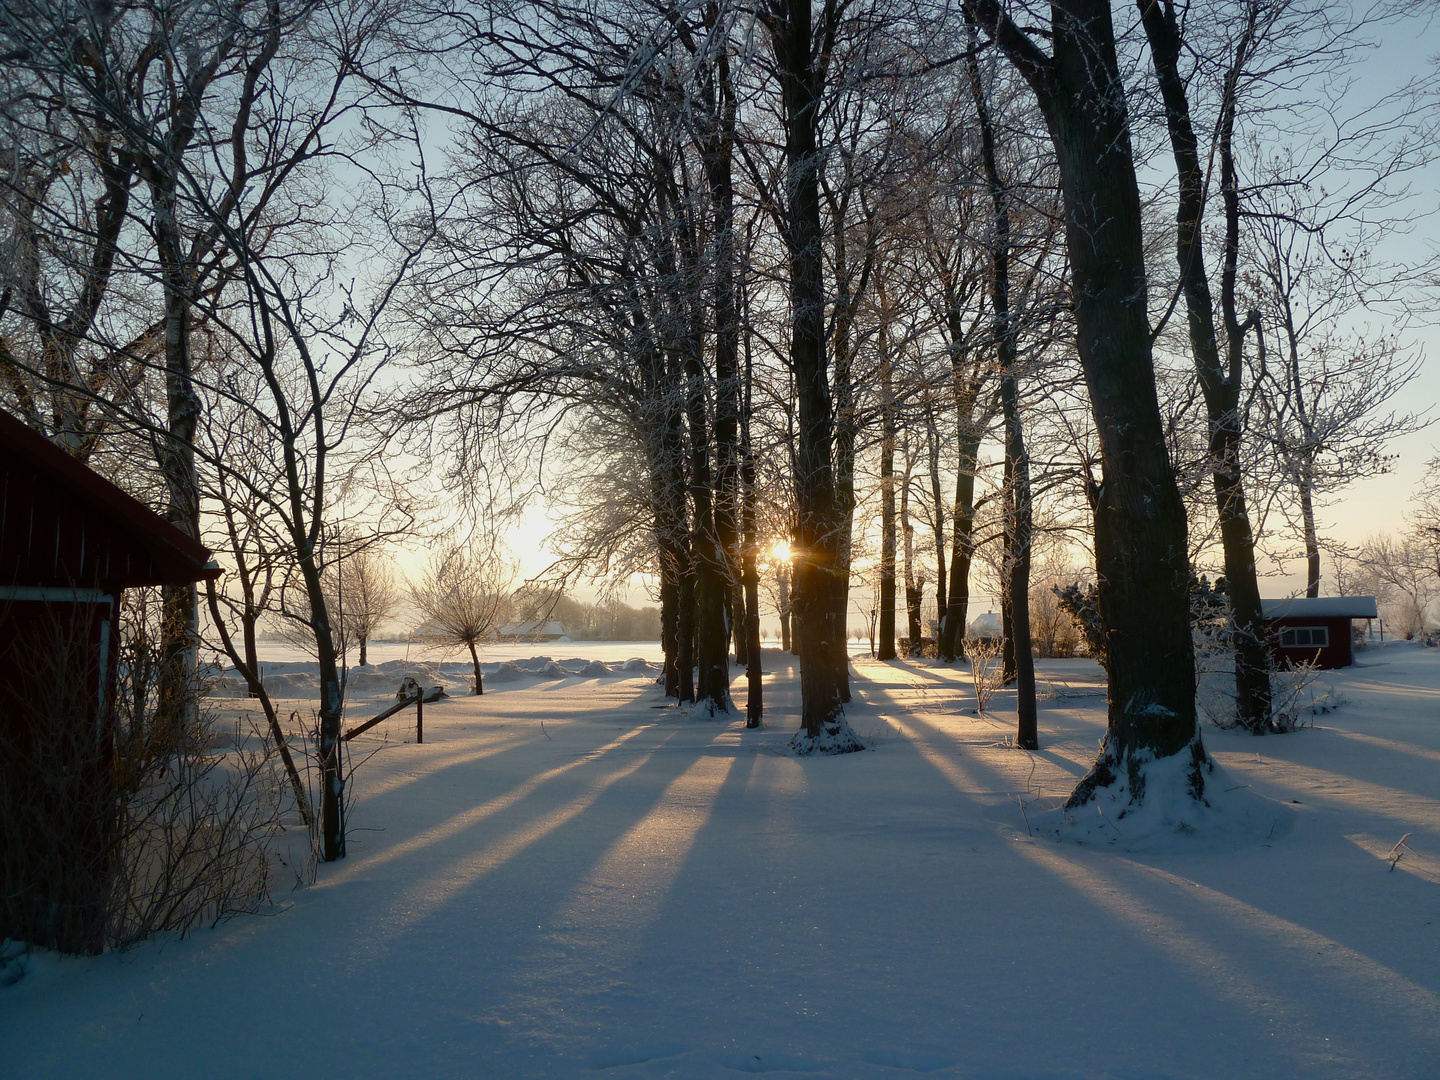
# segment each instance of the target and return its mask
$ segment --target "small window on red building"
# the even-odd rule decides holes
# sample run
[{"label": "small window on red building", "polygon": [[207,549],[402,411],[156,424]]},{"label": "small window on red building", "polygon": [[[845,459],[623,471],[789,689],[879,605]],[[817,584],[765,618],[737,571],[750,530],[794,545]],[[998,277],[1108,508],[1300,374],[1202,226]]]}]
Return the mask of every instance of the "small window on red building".
[{"label": "small window on red building", "polygon": [[1327,627],[1285,627],[1280,630],[1279,642],[1281,647],[1329,647],[1329,633]]}]

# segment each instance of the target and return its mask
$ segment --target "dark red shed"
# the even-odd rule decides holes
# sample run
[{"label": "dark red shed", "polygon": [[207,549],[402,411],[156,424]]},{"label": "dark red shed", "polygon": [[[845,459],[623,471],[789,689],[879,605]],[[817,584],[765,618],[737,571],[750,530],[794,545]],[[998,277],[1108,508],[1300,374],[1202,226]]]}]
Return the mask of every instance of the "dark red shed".
[{"label": "dark red shed", "polygon": [[[95,870],[74,866],[67,849],[73,845],[81,854],[96,846],[92,838],[67,836],[53,824],[72,816],[53,803],[79,789],[98,793],[99,806],[109,788],[107,702],[114,690],[117,637],[113,629],[122,590],[134,586],[188,583],[220,574],[205,547],[8,414],[0,410],[0,752],[0,809],[10,830],[20,820],[30,835],[5,837],[0,862],[2,934],[69,952],[94,952],[103,945],[103,926],[97,926],[94,889]],[[65,746],[85,760],[66,767],[65,794],[46,781],[40,758]],[[37,849],[54,848],[46,881],[35,881]],[[77,785],[75,772],[87,774]]]},{"label": "dark red shed", "polygon": [[1353,664],[1352,623],[1355,618],[1372,619],[1378,617],[1375,597],[1370,596],[1299,598],[1262,601],[1264,615],[1270,630],[1271,652],[1279,666],[1292,666],[1299,663],[1315,663],[1318,667],[1332,669]]}]

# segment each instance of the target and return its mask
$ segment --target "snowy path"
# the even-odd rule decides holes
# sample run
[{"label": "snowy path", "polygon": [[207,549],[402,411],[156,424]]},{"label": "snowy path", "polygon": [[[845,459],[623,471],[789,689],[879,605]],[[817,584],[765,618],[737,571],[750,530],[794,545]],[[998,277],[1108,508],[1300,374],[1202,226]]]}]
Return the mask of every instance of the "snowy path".
[{"label": "snowy path", "polygon": [[[1349,703],[1312,732],[1261,740],[1206,729],[1206,742],[1232,775],[1294,818],[1273,844],[1214,850],[1183,843],[1141,856],[1031,840],[1016,799],[1062,796],[1088,764],[1104,723],[1094,666],[1076,661],[1042,665],[1060,694],[1041,704],[1042,750],[1033,756],[1003,746],[1010,724],[976,715],[964,671],[860,661],[851,722],[876,738],[876,752],[820,761],[781,755],[797,709],[789,659],[767,652],[769,728],[756,732],[659,708],[657,690],[642,679],[567,679],[520,685],[426,709],[426,745],[389,744],[359,772],[353,837],[350,857],[291,895],[276,918],[242,918],[188,940],[84,962],[40,958],[23,981],[0,993],[0,1077],[18,1077],[573,1077],[725,1077],[764,1070],[836,1077],[1438,1077],[1440,1062],[1440,654],[1407,647],[1379,652],[1336,680]],[[1407,831],[1417,852],[1391,873],[1383,855]]]}]

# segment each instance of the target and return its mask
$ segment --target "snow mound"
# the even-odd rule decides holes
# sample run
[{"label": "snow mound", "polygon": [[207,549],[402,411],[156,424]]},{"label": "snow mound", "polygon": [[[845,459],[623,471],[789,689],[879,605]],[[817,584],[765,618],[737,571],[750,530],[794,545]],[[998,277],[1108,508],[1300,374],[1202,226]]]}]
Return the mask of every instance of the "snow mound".
[{"label": "snow mound", "polygon": [[207,686],[207,694],[218,697],[245,697],[248,692],[248,685],[245,680],[232,670],[231,673],[209,679]]},{"label": "snow mound", "polygon": [[557,662],[550,661],[537,671],[536,673],[543,677],[560,678],[568,677],[571,673],[567,671]]},{"label": "snow mound", "polygon": [[262,681],[267,693],[273,698],[287,698],[310,697],[318,693],[318,677],[315,672],[273,673],[267,668]]},{"label": "snow mound", "polygon": [[840,715],[824,724],[818,737],[812,738],[802,729],[793,736],[786,745],[794,756],[828,755],[840,755],[868,749],[867,745],[851,727],[844,716]]},{"label": "snow mound", "polygon": [[627,1047],[611,1048],[595,1055],[589,1060],[589,1069],[597,1071],[606,1070],[634,1065],[641,1065],[654,1061],[659,1061],[683,1055],[689,1051],[691,1047],[670,1043],[659,1043]]},{"label": "snow mound", "polygon": [[350,668],[346,676],[346,694],[355,696],[394,695],[409,680],[417,685],[428,688],[448,681],[441,674],[439,665],[428,663],[406,663],[402,661],[392,661],[384,664]]},{"label": "snow mound", "polygon": [[777,1072],[816,1073],[826,1071],[829,1066],[824,1062],[794,1055],[770,1054],[729,1054],[721,1058],[720,1063],[725,1069],[743,1073],[764,1073]]},{"label": "snow mound", "polygon": [[626,672],[639,673],[647,674],[654,669],[654,665],[644,659],[636,657],[625,661],[622,666],[622,670]]},{"label": "snow mound", "polygon": [[605,676],[611,673],[610,669],[602,661],[596,660],[592,660],[584,665],[577,674],[587,677],[592,677]]},{"label": "snow mound", "polygon": [[374,666],[352,669],[348,672],[346,682],[347,690],[361,692],[394,692],[399,684],[403,682],[404,676],[398,676],[389,672],[385,672]]},{"label": "snow mound", "polygon": [[718,719],[729,720],[739,714],[732,699],[727,695],[726,706],[722,708],[718,707],[710,699],[702,699],[692,702],[681,703],[679,707],[695,719]]},{"label": "snow mound", "polygon": [[526,670],[513,662],[502,663],[494,672],[485,675],[485,682],[502,683],[513,682],[530,677],[533,673]]},{"label": "snow mound", "polygon": [[25,975],[29,962],[29,946],[25,943],[6,938],[0,945],[0,987],[10,986],[17,982]]},{"label": "snow mound", "polygon": [[1069,809],[1061,808],[1030,816],[1036,833],[1059,841],[1134,852],[1176,849],[1188,851],[1226,849],[1276,841],[1293,829],[1294,812],[1288,805],[1253,793],[1208,757],[1203,767],[1204,797],[1198,800],[1191,794],[1191,755],[1187,751],[1149,762],[1144,766],[1145,790],[1140,801],[1132,800],[1123,775],[1109,786],[1097,789],[1088,804]]},{"label": "snow mound", "polygon": [[862,1060],[868,1063],[892,1069],[903,1070],[919,1073],[929,1073],[942,1071],[953,1067],[956,1063],[954,1057],[938,1054],[921,1054],[910,1052],[881,1050],[871,1052],[862,1056]]}]

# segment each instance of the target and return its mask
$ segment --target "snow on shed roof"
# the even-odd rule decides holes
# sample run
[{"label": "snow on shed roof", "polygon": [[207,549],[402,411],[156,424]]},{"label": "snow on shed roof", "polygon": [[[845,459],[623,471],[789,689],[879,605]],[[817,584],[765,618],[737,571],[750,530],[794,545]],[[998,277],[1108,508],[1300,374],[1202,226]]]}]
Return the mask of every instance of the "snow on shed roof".
[{"label": "snow on shed roof", "polygon": [[1268,618],[1326,617],[1377,618],[1378,613],[1375,596],[1344,596],[1338,597],[1262,599],[1263,615]]}]

